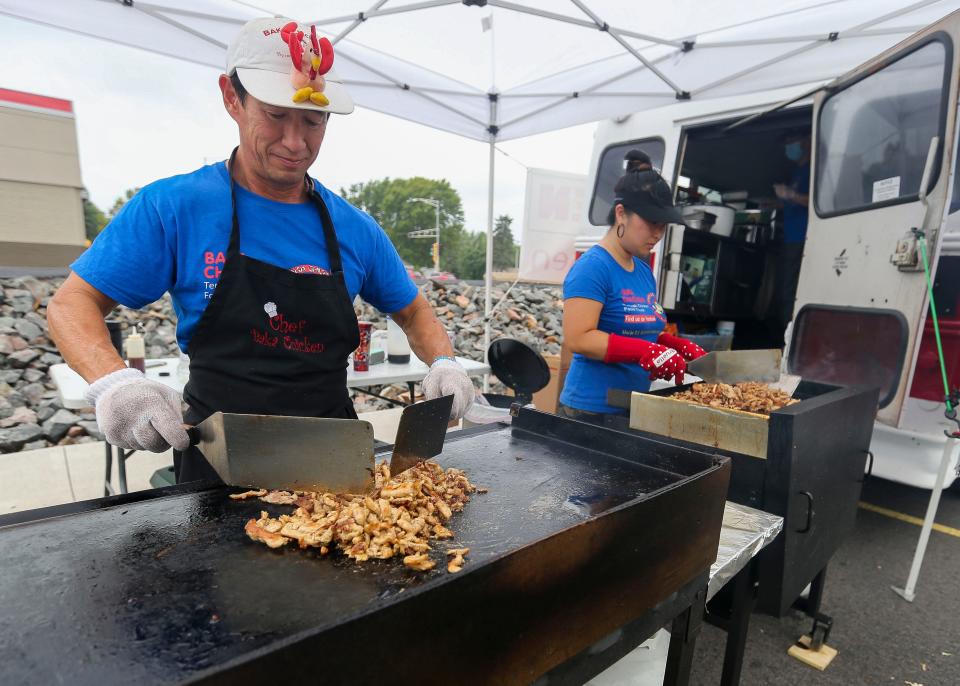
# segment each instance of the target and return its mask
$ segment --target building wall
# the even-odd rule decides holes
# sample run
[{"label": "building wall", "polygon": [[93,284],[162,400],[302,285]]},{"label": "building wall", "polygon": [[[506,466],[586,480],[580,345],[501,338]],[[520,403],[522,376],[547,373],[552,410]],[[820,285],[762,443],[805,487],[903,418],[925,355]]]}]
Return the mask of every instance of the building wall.
[{"label": "building wall", "polygon": [[4,180],[0,179],[0,241],[23,242],[50,244],[85,245],[85,232],[81,189],[75,188]]},{"label": "building wall", "polygon": [[[51,108],[31,105],[30,96],[0,89],[0,266],[64,266],[64,260],[80,252],[85,243],[85,236],[82,197],[83,191],[74,117],[69,102],[57,101],[66,111],[57,111]],[[26,103],[7,100],[21,97]],[[24,264],[28,253],[30,264]]]}]

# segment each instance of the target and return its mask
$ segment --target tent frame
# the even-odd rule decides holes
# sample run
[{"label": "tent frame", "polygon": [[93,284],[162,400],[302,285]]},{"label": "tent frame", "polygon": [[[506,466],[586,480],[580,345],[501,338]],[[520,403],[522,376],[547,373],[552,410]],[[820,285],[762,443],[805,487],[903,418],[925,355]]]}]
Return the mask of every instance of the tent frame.
[{"label": "tent frame", "polygon": [[[386,8],[388,0],[376,0],[367,10],[344,15],[316,19],[308,23],[324,26],[351,22],[331,40],[339,43],[365,22],[384,17],[455,5],[496,8],[605,33],[640,64],[577,91],[549,93],[537,92],[500,93],[492,83],[487,93],[464,84],[464,90],[432,88],[404,82],[351,55],[341,56],[382,79],[383,83],[344,80],[346,85],[355,84],[371,87],[397,88],[419,97],[465,120],[485,133],[484,138],[489,147],[488,166],[488,198],[486,249],[484,355],[489,347],[491,337],[495,156],[496,144],[505,128],[544,113],[582,96],[649,98],[690,100],[755,71],[766,68],[839,40],[914,32],[922,27],[895,27],[879,29],[873,27],[933,4],[940,0],[918,0],[842,32],[835,31],[817,35],[802,34],[763,39],[698,41],[696,35],[669,39],[611,25],[589,7],[587,0],[569,0],[585,18],[548,11],[505,0],[421,0]],[[717,48],[788,44],[801,44],[781,55],[689,91],[666,76],[656,65],[662,61],[701,47]],[[176,18],[191,18],[240,25],[246,20],[187,9],[166,7],[146,0],[99,0],[140,12],[221,49],[228,47],[223,42],[189,26]],[[641,70],[647,70],[669,89],[662,92],[596,92]],[[499,120],[501,99],[556,97],[553,102],[504,122]],[[442,99],[444,95],[473,98],[485,98],[489,101],[488,118],[485,122]],[[709,30],[708,34],[833,5],[844,0],[825,0],[817,4],[769,14],[744,22]],[[661,46],[674,49],[654,60],[644,56],[640,51],[651,46]],[[236,4],[265,15],[274,13],[246,0],[231,0]],[[628,38],[649,43],[639,49],[628,42]],[[438,72],[422,68],[424,73],[450,81]],[[815,86],[824,84],[807,81],[791,85]],[[609,58],[581,66],[587,67]]]}]

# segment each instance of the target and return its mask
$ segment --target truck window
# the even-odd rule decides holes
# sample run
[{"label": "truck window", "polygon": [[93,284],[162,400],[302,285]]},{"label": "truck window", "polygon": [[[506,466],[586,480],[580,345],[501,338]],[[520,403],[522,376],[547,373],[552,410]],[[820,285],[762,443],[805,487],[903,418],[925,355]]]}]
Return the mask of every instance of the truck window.
[{"label": "truck window", "polygon": [[[819,117],[814,197],[817,214],[824,217],[916,200],[917,196],[931,138],[939,135],[942,142],[946,116],[947,68],[950,49],[945,42],[935,39],[829,97],[822,106]],[[936,171],[930,181],[931,188],[936,182]],[[935,162],[934,171],[939,169],[939,158]]]},{"label": "truck window", "polygon": [[625,162],[624,157],[630,150],[637,149],[641,150],[649,155],[654,166],[658,169],[662,167],[665,151],[665,145],[662,139],[656,138],[620,143],[607,147],[602,153],[600,157],[593,195],[591,200],[589,216],[591,224],[598,226],[605,226],[608,213],[613,203],[614,197],[613,189],[618,179],[623,175],[625,168]]},{"label": "truck window", "polygon": [[902,313],[893,310],[830,306],[826,305],[805,305],[796,316],[788,364],[790,373],[800,375],[806,380],[833,384],[877,386],[880,390],[879,406],[883,408],[891,402],[896,394],[905,359],[908,336],[908,325]]}]

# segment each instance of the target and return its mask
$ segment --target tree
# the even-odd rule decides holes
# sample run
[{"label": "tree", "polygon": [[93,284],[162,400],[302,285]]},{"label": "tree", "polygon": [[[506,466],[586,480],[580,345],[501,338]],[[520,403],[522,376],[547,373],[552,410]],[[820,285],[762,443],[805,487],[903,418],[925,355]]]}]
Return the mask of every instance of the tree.
[{"label": "tree", "polygon": [[486,233],[466,233],[461,250],[461,262],[459,270],[455,273],[462,279],[477,280],[484,278],[486,262]]},{"label": "tree", "polygon": [[106,217],[111,221],[119,213],[122,208],[140,189],[140,187],[127,189],[119,198],[118,196]]},{"label": "tree", "polygon": [[86,238],[92,242],[107,223],[107,219],[103,212],[92,202],[88,200],[84,200],[83,202],[85,229]]},{"label": "tree", "polygon": [[515,244],[511,228],[513,220],[509,215],[500,215],[495,221],[493,244],[493,266],[495,270],[515,268],[518,246]]},{"label": "tree", "polygon": [[435,208],[426,203],[410,202],[412,198],[431,198],[440,201],[440,268],[461,275],[465,232],[463,226],[463,211],[460,196],[448,181],[414,177],[403,179],[383,179],[354,184],[347,189],[341,188],[340,193],[346,200],[370,214],[385,230],[404,261],[418,267],[432,266],[431,251],[432,240],[428,238],[409,238],[407,234],[416,230],[433,229],[436,221]]}]

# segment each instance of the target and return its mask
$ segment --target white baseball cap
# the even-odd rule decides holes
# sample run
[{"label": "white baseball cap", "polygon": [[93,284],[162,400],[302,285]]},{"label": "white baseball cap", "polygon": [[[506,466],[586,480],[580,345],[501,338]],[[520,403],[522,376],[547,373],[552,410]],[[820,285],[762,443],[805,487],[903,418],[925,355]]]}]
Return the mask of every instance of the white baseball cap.
[{"label": "white baseball cap", "polygon": [[[292,97],[296,90],[291,81],[292,62],[289,47],[281,36],[281,28],[293,20],[281,17],[255,19],[246,23],[228,47],[226,67],[228,76],[235,71],[245,89],[256,99],[268,104],[280,107],[347,114],[353,112],[354,104],[342,81],[333,68],[324,75],[325,86],[322,92],[329,101],[328,105],[317,105],[308,99],[299,103],[293,101]],[[299,29],[309,36],[311,27],[300,25]]]}]

